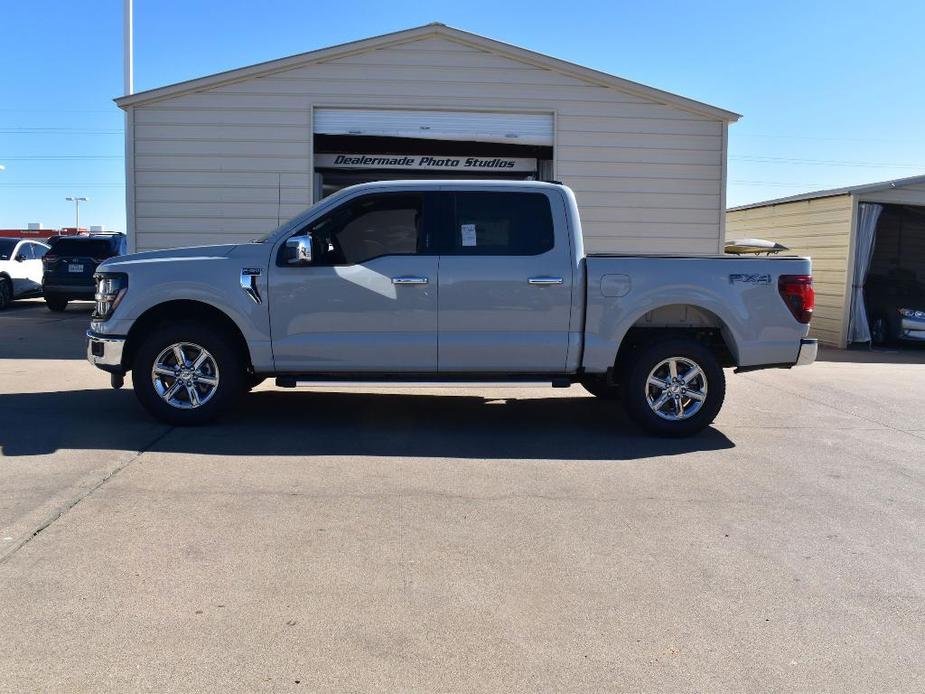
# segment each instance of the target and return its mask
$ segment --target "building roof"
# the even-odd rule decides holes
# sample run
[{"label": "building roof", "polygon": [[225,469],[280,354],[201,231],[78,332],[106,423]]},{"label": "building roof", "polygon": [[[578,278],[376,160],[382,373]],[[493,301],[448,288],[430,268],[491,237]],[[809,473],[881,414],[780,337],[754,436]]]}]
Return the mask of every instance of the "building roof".
[{"label": "building roof", "polygon": [[916,176],[871,183],[805,193],[732,207],[726,210],[729,212],[788,203],[849,194],[865,193],[898,188],[909,185],[925,183],[925,175]]},{"label": "building roof", "polygon": [[438,23],[420,26],[291,56],[119,97],[114,101],[121,109],[225,84],[261,76],[316,62],[325,61],[426,38],[439,37],[484,50],[535,66],[553,70],[602,86],[609,87],[683,110],[729,122],[737,121],[741,116],[736,113],[549,56]]}]

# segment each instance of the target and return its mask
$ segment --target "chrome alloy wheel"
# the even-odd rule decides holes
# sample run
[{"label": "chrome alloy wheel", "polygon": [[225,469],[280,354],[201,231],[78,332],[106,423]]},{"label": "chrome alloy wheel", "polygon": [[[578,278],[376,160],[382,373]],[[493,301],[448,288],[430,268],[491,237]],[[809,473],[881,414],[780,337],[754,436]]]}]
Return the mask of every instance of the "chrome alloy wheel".
[{"label": "chrome alloy wheel", "polygon": [[179,409],[195,409],[209,401],[216,393],[219,383],[219,370],[215,358],[201,346],[191,343],[182,342],[173,344],[164,349],[155,359],[151,374],[153,385],[156,392],[167,404]]},{"label": "chrome alloy wheel", "polygon": [[684,357],[669,357],[656,365],[650,372],[645,386],[647,403],[654,413],[665,420],[676,421],[688,419],[700,411],[706,399],[708,386],[705,372],[696,362]]}]

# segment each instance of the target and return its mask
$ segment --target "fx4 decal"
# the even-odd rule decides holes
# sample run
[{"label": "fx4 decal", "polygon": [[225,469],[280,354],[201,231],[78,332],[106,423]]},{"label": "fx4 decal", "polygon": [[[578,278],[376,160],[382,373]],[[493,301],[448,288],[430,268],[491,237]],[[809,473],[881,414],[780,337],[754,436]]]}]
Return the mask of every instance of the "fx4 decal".
[{"label": "fx4 decal", "polygon": [[767,285],[771,284],[771,278],[770,274],[730,274],[729,277],[730,284],[737,283],[742,283],[756,285]]}]

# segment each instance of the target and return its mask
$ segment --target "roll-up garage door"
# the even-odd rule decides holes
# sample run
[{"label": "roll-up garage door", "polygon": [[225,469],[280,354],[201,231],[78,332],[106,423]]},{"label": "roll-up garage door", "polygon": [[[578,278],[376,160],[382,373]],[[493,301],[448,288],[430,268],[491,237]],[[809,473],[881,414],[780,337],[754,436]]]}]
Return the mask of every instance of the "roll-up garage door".
[{"label": "roll-up garage door", "polygon": [[317,108],[314,112],[314,133],[328,135],[350,135],[486,142],[546,146],[553,146],[553,114],[496,113],[448,111],[382,110]]}]

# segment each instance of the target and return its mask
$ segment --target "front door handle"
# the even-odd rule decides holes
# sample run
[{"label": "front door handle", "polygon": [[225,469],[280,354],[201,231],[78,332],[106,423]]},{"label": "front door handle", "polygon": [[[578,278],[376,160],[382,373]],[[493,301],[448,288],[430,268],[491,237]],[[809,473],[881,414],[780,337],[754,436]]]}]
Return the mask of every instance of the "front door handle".
[{"label": "front door handle", "polygon": [[530,285],[560,285],[564,283],[564,279],[562,277],[544,276],[540,276],[536,277],[532,277],[527,280]]},{"label": "front door handle", "polygon": [[428,284],[428,278],[421,276],[398,276],[391,279],[393,285],[424,285]]}]

